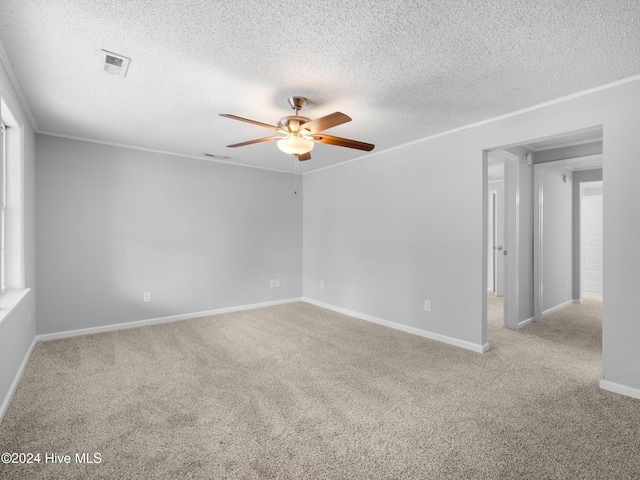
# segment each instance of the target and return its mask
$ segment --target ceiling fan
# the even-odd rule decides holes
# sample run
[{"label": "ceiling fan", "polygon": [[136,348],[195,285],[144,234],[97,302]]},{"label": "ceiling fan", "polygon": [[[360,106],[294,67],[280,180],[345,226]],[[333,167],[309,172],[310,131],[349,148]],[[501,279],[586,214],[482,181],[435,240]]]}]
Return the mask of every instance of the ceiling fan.
[{"label": "ceiling fan", "polygon": [[371,144],[320,133],[327,129],[351,121],[350,117],[340,112],[336,112],[313,120],[299,115],[299,110],[306,104],[306,99],[298,96],[288,97],[288,102],[295,111],[295,115],[282,117],[276,125],[272,125],[229,114],[220,114],[220,116],[252,124],[278,132],[285,136],[272,136],[229,145],[227,147],[232,148],[275,140],[277,140],[278,148],[282,151],[296,156],[298,160],[302,161],[311,159],[310,152],[313,148],[315,142],[367,151],[371,151],[375,146]]}]

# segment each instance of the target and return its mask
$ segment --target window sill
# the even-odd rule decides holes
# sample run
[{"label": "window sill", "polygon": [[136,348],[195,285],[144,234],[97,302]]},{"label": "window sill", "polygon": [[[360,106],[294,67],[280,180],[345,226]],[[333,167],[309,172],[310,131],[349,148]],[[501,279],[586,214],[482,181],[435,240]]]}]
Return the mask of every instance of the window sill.
[{"label": "window sill", "polygon": [[12,312],[27,295],[31,289],[27,288],[25,289],[11,289],[7,290],[0,295],[0,323]]}]

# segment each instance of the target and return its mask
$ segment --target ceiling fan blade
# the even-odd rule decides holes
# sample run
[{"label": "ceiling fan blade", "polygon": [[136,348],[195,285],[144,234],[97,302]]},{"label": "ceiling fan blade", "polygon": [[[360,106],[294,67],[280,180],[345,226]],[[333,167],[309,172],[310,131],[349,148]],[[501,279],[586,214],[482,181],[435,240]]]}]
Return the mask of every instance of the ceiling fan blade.
[{"label": "ceiling fan blade", "polygon": [[226,146],[229,148],[232,148],[249,145],[259,143],[275,140],[277,140],[286,137],[281,137],[277,136],[279,137],[267,137],[248,141],[230,145]]},{"label": "ceiling fan blade", "polygon": [[237,116],[230,114],[219,114],[220,116],[248,123],[259,126],[273,130],[279,129],[275,126],[245,118]]},{"label": "ceiling fan blade", "polygon": [[296,155],[297,159],[300,161],[304,161],[312,159],[311,158],[311,156],[310,152],[307,152],[307,153]]},{"label": "ceiling fan blade", "polygon": [[317,133],[338,125],[346,123],[352,120],[350,117],[340,112],[336,112],[325,116],[315,119],[305,123],[301,126],[301,130],[307,130],[312,133]]},{"label": "ceiling fan blade", "polygon": [[367,151],[370,151],[374,149],[375,145],[371,144],[329,135],[319,134],[308,136],[313,140],[322,143],[327,144]]}]

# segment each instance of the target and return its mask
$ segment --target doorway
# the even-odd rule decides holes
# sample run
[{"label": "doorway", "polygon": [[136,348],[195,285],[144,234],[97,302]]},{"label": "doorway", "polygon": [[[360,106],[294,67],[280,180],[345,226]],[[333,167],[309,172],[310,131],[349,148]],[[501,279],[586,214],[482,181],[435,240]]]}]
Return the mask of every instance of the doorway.
[{"label": "doorway", "polygon": [[[572,181],[576,187],[573,192],[579,191],[579,184],[590,180],[602,180],[602,126],[582,130],[485,150],[485,190],[486,238],[485,250],[486,264],[484,290],[485,301],[483,312],[483,338],[488,344],[487,318],[490,296],[498,287],[499,271],[496,266],[493,247],[499,245],[494,227],[497,223],[497,193],[492,182],[490,167],[498,161],[504,165],[505,236],[503,250],[505,263],[504,276],[505,281],[503,326],[513,329],[519,329],[542,317],[541,301],[543,292],[542,269],[534,266],[540,262],[539,247],[536,239],[542,231],[534,231],[544,225],[538,201],[542,199],[540,185],[535,183],[535,172],[543,164],[550,167],[553,162],[566,159],[564,167],[571,171],[566,173],[567,188],[573,189]],[[581,277],[585,270],[575,255],[582,255],[579,225],[574,227],[572,236],[574,245],[564,256],[573,257],[571,271],[563,278],[562,287],[575,295],[569,299],[581,298]],[[580,209],[579,193],[574,193],[573,208]],[[572,223],[581,216],[577,214],[562,221]],[[594,169],[599,169],[600,178],[591,178]],[[596,267],[588,267],[589,275],[593,277]]]}]

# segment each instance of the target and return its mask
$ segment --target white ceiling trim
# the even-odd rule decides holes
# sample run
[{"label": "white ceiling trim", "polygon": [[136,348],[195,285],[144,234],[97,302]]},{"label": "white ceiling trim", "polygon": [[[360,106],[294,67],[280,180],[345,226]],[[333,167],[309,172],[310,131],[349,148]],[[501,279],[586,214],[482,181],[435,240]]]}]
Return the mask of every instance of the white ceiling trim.
[{"label": "white ceiling trim", "polygon": [[52,132],[36,130],[36,132],[40,134],[86,142],[136,150],[155,153],[183,158],[187,158],[215,163],[218,163],[230,165],[237,167],[242,167],[285,173],[294,175],[294,172],[273,168],[249,164],[240,164],[236,162],[217,159],[203,155],[201,156],[191,155],[174,152],[155,149],[131,145],[80,137]]}]

